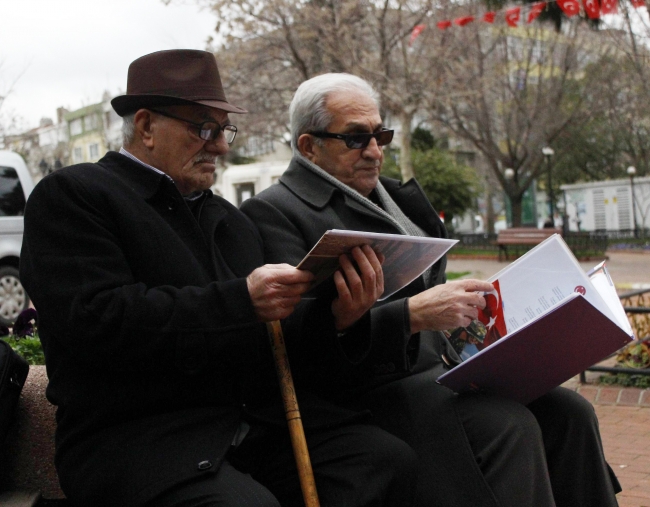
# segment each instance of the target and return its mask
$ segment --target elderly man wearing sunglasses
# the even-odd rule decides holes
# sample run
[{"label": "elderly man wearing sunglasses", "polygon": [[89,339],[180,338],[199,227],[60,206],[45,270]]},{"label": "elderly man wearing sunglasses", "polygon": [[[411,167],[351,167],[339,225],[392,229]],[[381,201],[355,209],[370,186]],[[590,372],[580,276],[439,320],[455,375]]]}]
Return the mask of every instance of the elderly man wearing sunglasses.
[{"label": "elderly man wearing sunglasses", "polygon": [[[538,507],[616,506],[617,480],[604,459],[596,417],[590,404],[574,392],[559,387],[527,406],[483,394],[458,396],[435,382],[441,373],[460,361],[443,331],[469,324],[486,301],[477,292],[492,290],[490,285],[477,279],[445,283],[445,258],[411,284],[370,310],[368,319],[362,319],[350,329],[340,331],[330,350],[331,356],[348,358],[347,367],[334,370],[323,365],[300,376],[298,381],[328,399],[354,409],[371,409],[375,423],[407,442],[419,455],[417,498],[418,506],[475,507],[481,506]],[[264,238],[265,262],[285,262],[296,265],[328,229],[347,229],[374,232],[447,237],[446,229],[415,179],[403,183],[381,176],[384,146],[392,141],[393,131],[385,129],[379,112],[378,95],[367,82],[347,74],[325,74],[306,81],[298,89],[289,109],[294,157],[279,183],[245,202],[241,209],[253,219]],[[293,351],[292,366],[320,363],[299,347]],[[359,326],[366,326],[365,340],[360,338]],[[331,363],[323,356],[320,365]]]}]

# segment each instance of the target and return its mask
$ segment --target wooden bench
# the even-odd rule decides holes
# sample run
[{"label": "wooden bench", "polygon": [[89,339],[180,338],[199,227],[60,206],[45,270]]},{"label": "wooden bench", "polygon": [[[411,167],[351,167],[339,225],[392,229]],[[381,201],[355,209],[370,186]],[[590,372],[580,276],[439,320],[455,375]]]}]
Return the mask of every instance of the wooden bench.
[{"label": "wooden bench", "polygon": [[65,506],[67,502],[60,488],[57,474],[54,465],[55,407],[50,404],[45,397],[45,389],[48,383],[45,366],[30,366],[30,370],[18,404],[16,418],[0,451],[0,506],[7,507]]},{"label": "wooden bench", "polygon": [[561,229],[551,228],[535,229],[537,228],[525,228],[514,228],[504,229],[499,232],[497,237],[496,244],[499,248],[499,261],[504,260],[509,260],[508,251],[508,247],[515,247],[515,252],[519,253],[517,247],[526,247],[526,249],[537,245],[555,233],[561,233]]}]

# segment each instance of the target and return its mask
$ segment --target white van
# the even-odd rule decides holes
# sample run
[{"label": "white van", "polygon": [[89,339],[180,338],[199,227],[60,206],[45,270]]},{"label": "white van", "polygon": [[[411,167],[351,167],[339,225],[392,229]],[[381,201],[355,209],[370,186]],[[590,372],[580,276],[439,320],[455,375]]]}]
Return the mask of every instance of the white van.
[{"label": "white van", "polygon": [[26,201],[34,186],[33,180],[22,158],[14,152],[0,150],[0,324],[7,326],[12,324],[20,312],[29,306],[29,299],[19,279],[19,259],[23,236],[24,225],[23,218]]}]

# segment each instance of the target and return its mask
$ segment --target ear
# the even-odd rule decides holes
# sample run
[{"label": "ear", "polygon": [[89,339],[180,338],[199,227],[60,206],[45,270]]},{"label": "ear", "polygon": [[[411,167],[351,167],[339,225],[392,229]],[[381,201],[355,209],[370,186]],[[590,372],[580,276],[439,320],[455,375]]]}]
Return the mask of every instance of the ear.
[{"label": "ear", "polygon": [[302,134],[298,139],[298,150],[304,157],[313,162],[315,161],[316,155],[315,151],[318,147],[314,141],[314,137],[308,134]]},{"label": "ear", "polygon": [[136,132],[142,141],[143,144],[148,148],[153,148],[154,144],[154,132],[151,112],[146,109],[139,109],[134,116],[134,123]]}]

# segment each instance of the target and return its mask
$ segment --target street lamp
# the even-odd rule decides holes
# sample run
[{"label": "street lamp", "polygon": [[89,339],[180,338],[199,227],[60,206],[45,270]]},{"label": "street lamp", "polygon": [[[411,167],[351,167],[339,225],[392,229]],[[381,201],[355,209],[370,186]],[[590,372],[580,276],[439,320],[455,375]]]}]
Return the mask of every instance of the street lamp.
[{"label": "street lamp", "polygon": [[554,199],[552,183],[551,164],[551,159],[554,154],[554,150],[547,146],[542,148],[542,152],[547,162],[548,180],[548,190],[550,222],[550,227],[555,227],[554,216]]},{"label": "street lamp", "polygon": [[633,166],[629,166],[627,169],[627,173],[630,178],[631,191],[632,197],[632,210],[634,229],[634,237],[638,239],[638,230],[636,216],[636,203],[634,187],[634,177],[636,173],[636,168]]},{"label": "street lamp", "polygon": [[[515,173],[515,171],[511,168],[506,168],[504,171],[504,176],[507,182],[507,186],[511,186]],[[513,216],[512,209],[510,209],[510,217],[508,217],[507,208],[506,209],[506,222],[508,227],[511,227],[513,224]],[[506,188],[506,202],[509,198],[508,193]],[[512,205],[509,206],[512,208]]]}]

